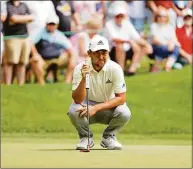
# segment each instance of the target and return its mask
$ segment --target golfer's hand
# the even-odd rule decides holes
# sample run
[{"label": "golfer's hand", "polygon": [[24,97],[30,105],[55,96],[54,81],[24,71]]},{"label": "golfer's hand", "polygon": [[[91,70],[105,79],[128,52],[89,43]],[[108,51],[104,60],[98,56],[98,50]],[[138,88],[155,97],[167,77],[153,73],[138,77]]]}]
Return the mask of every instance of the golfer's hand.
[{"label": "golfer's hand", "polygon": [[86,77],[86,73],[89,73],[90,71],[90,66],[85,64],[84,63],[81,70],[82,76],[84,79]]},{"label": "golfer's hand", "polygon": [[75,111],[78,112],[80,117],[82,116],[82,113],[86,111],[86,105],[80,104],[83,106],[79,109]]},{"label": "golfer's hand", "polygon": [[[82,117],[87,117],[87,110],[86,105],[85,107],[80,109],[78,112],[80,113],[79,116]],[[91,117],[97,112],[95,107],[93,106],[89,106],[89,116]]]}]

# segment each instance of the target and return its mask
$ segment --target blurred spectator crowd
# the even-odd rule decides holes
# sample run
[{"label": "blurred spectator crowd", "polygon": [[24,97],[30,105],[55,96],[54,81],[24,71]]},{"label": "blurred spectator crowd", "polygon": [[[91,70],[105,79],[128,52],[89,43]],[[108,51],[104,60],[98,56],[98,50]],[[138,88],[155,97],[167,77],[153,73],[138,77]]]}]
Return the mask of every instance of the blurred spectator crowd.
[{"label": "blurred spectator crowd", "polygon": [[192,14],[192,1],[181,1],[177,0],[159,1],[152,0],[146,1],[136,1],[132,0],[120,1],[65,1],[61,0],[39,1],[30,1],[9,0],[1,2],[1,83],[9,85],[14,83],[15,78],[20,86],[26,83],[37,83],[41,84],[59,82],[58,74],[62,74],[64,78],[65,83],[71,83],[73,71],[75,66],[88,57],[87,53],[90,39],[97,34],[105,36],[109,41],[111,50],[109,54],[111,59],[120,64],[126,76],[131,76],[135,75],[141,64],[144,57],[146,57],[151,61],[149,67],[149,72],[157,72],[162,70],[171,71],[174,67],[179,69],[188,64],[192,64],[192,53],[193,55],[192,44],[193,37],[192,30],[193,23]]}]

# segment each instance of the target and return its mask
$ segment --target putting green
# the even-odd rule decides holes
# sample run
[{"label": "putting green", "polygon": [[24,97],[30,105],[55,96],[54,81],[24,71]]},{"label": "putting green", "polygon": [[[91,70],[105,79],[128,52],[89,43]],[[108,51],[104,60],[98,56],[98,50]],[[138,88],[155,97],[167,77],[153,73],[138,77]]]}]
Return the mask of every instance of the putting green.
[{"label": "putting green", "polygon": [[40,141],[32,139],[25,140],[13,140],[10,139],[2,141],[1,162],[2,162],[1,167],[6,168],[69,168],[102,168],[100,167],[109,168],[167,168],[191,168],[192,152],[192,146],[188,145],[124,145],[124,149],[120,151],[110,151],[102,149],[99,145],[99,140],[97,140],[94,149],[89,153],[80,152],[75,150],[74,149],[77,140],[61,141],[52,140],[52,139],[45,141]]}]

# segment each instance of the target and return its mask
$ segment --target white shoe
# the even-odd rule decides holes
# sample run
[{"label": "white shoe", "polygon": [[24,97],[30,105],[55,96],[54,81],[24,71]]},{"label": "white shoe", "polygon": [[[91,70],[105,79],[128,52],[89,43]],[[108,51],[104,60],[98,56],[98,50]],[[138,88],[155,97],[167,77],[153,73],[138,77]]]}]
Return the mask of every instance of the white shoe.
[{"label": "white shoe", "polygon": [[[76,150],[86,150],[88,145],[88,137],[84,137],[80,139],[79,142],[76,147]],[[94,145],[94,141],[93,138],[89,138],[90,145],[89,143],[89,145],[91,149]]]},{"label": "white shoe", "polygon": [[122,149],[122,145],[117,141],[115,137],[109,137],[107,138],[103,138],[100,145],[104,148],[106,148],[110,150],[121,150]]}]

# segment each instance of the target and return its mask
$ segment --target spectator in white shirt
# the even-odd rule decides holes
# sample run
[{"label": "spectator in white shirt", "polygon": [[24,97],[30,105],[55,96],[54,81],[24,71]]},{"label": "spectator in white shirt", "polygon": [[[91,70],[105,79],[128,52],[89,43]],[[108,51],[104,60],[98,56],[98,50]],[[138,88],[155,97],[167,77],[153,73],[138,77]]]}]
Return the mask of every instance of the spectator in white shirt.
[{"label": "spectator in white shirt", "polygon": [[152,48],[150,44],[148,42],[141,38],[139,34],[134,27],[128,20],[124,18],[127,12],[125,8],[117,6],[114,10],[114,18],[108,21],[105,26],[105,35],[108,39],[110,42],[111,48],[110,55],[111,59],[116,61],[117,63],[121,65],[122,69],[125,70],[125,63],[127,59],[131,59],[131,63],[129,69],[125,71],[125,74],[129,76],[131,75],[135,75],[138,66],[143,56],[152,53]]},{"label": "spectator in white shirt", "polygon": [[159,70],[160,63],[161,63],[164,58],[167,58],[165,65],[165,70],[168,71],[170,70],[177,59],[179,54],[179,46],[180,46],[176,36],[175,30],[169,22],[169,16],[167,10],[160,8],[158,11],[157,15],[155,17],[155,24],[154,22],[151,26],[151,32],[153,48],[153,55],[155,56],[156,62],[152,70],[154,72]]}]

